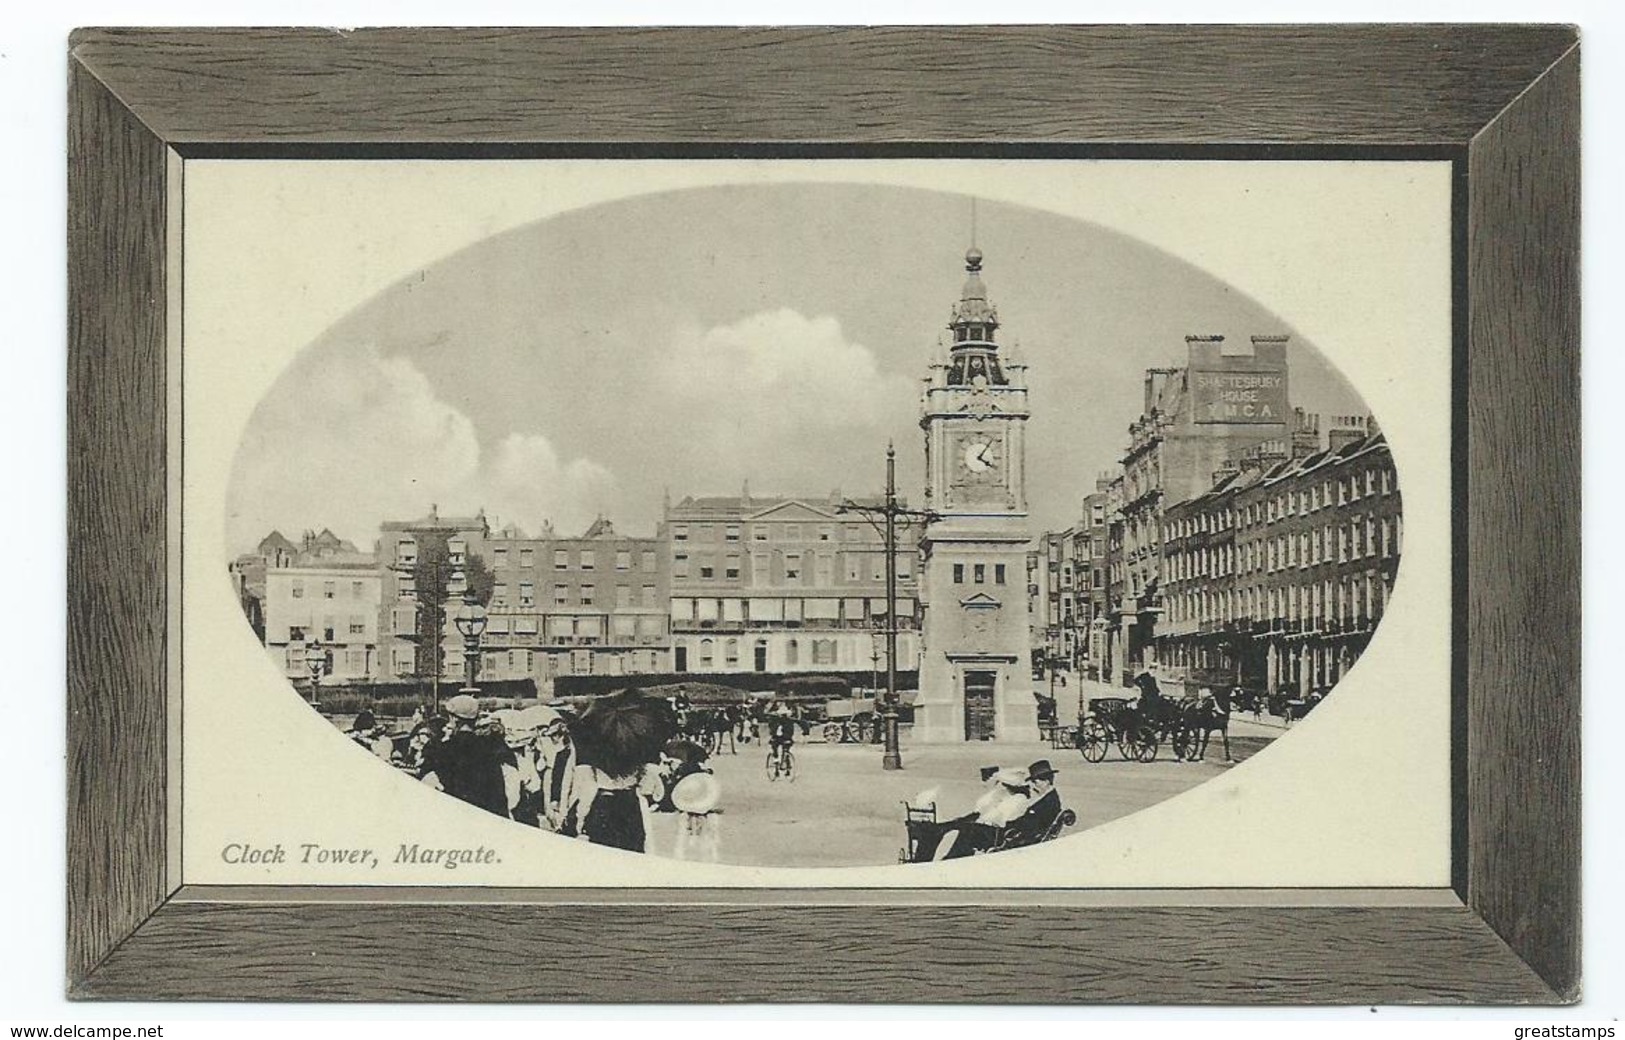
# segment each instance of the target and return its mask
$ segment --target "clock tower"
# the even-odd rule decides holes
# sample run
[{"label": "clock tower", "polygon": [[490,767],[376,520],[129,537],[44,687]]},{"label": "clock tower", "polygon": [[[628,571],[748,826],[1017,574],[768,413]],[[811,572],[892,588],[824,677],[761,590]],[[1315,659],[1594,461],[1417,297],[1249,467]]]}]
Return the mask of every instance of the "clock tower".
[{"label": "clock tower", "polygon": [[1037,741],[1038,733],[1032,682],[1026,563],[1030,539],[1025,483],[1025,431],[1029,417],[1026,366],[999,349],[1000,321],[981,277],[983,255],[974,245],[965,255],[966,280],[947,327],[951,338],[944,357],[940,353],[924,383],[921,423],[925,439],[927,505],[939,518],[928,526],[922,540],[925,611],[919,697],[916,703],[914,739],[924,742],[979,740]]}]

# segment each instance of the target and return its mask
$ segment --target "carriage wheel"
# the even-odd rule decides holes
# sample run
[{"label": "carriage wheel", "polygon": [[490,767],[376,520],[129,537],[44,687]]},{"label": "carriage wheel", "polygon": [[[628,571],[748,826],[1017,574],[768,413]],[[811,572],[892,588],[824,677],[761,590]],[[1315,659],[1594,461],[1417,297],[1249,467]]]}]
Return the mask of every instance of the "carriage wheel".
[{"label": "carriage wheel", "polygon": [[836,722],[827,722],[823,728],[823,736],[826,743],[831,744],[837,744],[841,742],[842,728],[840,724]]},{"label": "carriage wheel", "polygon": [[1089,719],[1080,728],[1076,736],[1076,743],[1084,759],[1091,763],[1098,763],[1104,759],[1109,741],[1105,728],[1097,719]]},{"label": "carriage wheel", "polygon": [[1186,726],[1178,729],[1172,734],[1172,745],[1177,759],[1185,761],[1195,761],[1197,743],[1195,728]]},{"label": "carriage wheel", "polygon": [[1130,731],[1128,738],[1134,759],[1142,763],[1148,763],[1154,760],[1158,751],[1159,741],[1156,729],[1145,722]]}]

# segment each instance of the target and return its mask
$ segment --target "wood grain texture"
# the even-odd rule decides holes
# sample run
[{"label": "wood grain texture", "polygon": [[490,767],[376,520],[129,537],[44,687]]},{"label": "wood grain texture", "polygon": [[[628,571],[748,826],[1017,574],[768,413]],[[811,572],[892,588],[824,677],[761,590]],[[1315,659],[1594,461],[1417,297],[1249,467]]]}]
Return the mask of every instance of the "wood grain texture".
[{"label": "wood grain texture", "polygon": [[85,30],[74,37],[73,55],[109,83],[166,141],[429,142],[772,142],[1022,141],[1338,144],[1463,143],[1574,42],[1572,31],[1558,26],[1201,26],[1036,26],[1032,27],[425,30]]},{"label": "wood grain texture", "polygon": [[1581,615],[1579,305],[1579,54],[1561,60],[1472,142],[1469,215],[1470,337],[1468,411],[1469,492],[1468,685],[1469,902],[1560,995],[1579,997]]},{"label": "wood grain texture", "polygon": [[[70,146],[69,973],[71,995],[90,998],[988,1001],[1214,1002],[1553,1002],[1575,998],[1578,966],[1578,523],[1575,77],[1569,28],[1416,27],[662,31],[83,31],[74,37]],[[1417,145],[1469,156],[1469,299],[1468,731],[1466,908],[1010,908],[1006,907],[367,905],[321,902],[292,890],[252,902],[166,899],[163,776],[163,686],[163,144],[233,146],[474,143],[952,142],[993,148],[1034,142],[1199,145],[1207,158],[1232,145]]]},{"label": "wood grain texture", "polygon": [[1267,908],[1053,909],[879,907],[523,906],[243,905],[178,901],[145,926],[100,969],[85,993],[101,998],[218,999],[421,1000],[647,1002],[741,1001],[960,1003],[979,1002],[1160,1004],[1534,1002],[1550,998],[1546,987],[1466,909]]},{"label": "wood grain texture", "polygon": [[168,893],[165,876],[165,606],[166,602],[165,401],[165,147],[101,84],[77,66],[71,68],[69,166],[67,693],[68,976],[80,977],[141,922]]}]

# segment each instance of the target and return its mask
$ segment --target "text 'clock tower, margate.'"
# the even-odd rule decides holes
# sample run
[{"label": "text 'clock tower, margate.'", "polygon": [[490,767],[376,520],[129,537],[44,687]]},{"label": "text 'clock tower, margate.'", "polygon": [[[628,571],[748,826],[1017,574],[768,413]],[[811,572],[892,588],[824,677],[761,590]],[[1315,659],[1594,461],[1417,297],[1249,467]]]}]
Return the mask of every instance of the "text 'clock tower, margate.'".
[{"label": "text 'clock tower, margate.'", "polygon": [[966,278],[960,299],[952,309],[946,355],[935,358],[923,393],[921,426],[925,434],[927,506],[941,518],[928,525],[921,543],[927,601],[914,739],[929,742],[1000,739],[1033,741],[1038,737],[1032,682],[1025,557],[1030,539],[1025,482],[1025,435],[1029,412],[1025,365],[1000,352],[997,337],[1000,322],[981,277],[982,253],[974,246],[966,253]]}]

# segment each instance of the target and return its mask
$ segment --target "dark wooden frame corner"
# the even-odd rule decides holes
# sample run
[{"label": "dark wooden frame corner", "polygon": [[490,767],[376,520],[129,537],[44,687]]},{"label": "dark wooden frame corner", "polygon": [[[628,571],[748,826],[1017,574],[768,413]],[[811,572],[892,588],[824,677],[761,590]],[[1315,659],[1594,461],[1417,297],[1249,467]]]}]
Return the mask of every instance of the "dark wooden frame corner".
[{"label": "dark wooden frame corner", "polygon": [[[562,30],[79,30],[69,58],[68,994],[83,999],[946,1001],[1193,1003],[1563,1003],[1579,998],[1579,53],[1571,26],[1473,26]],[[302,888],[223,892],[182,887],[170,868],[169,624],[167,344],[174,251],[168,204],[179,157],[572,154],[725,154],[768,146],[792,154],[1006,154],[1030,147],[1086,156],[1426,156],[1456,164],[1456,310],[1456,539],[1454,884],[1437,906],[922,906],[772,898],[717,907],[480,897],[380,902]],[[988,974],[989,950],[1014,950],[1032,972]],[[536,956],[539,935],[573,954],[566,962]]]}]

